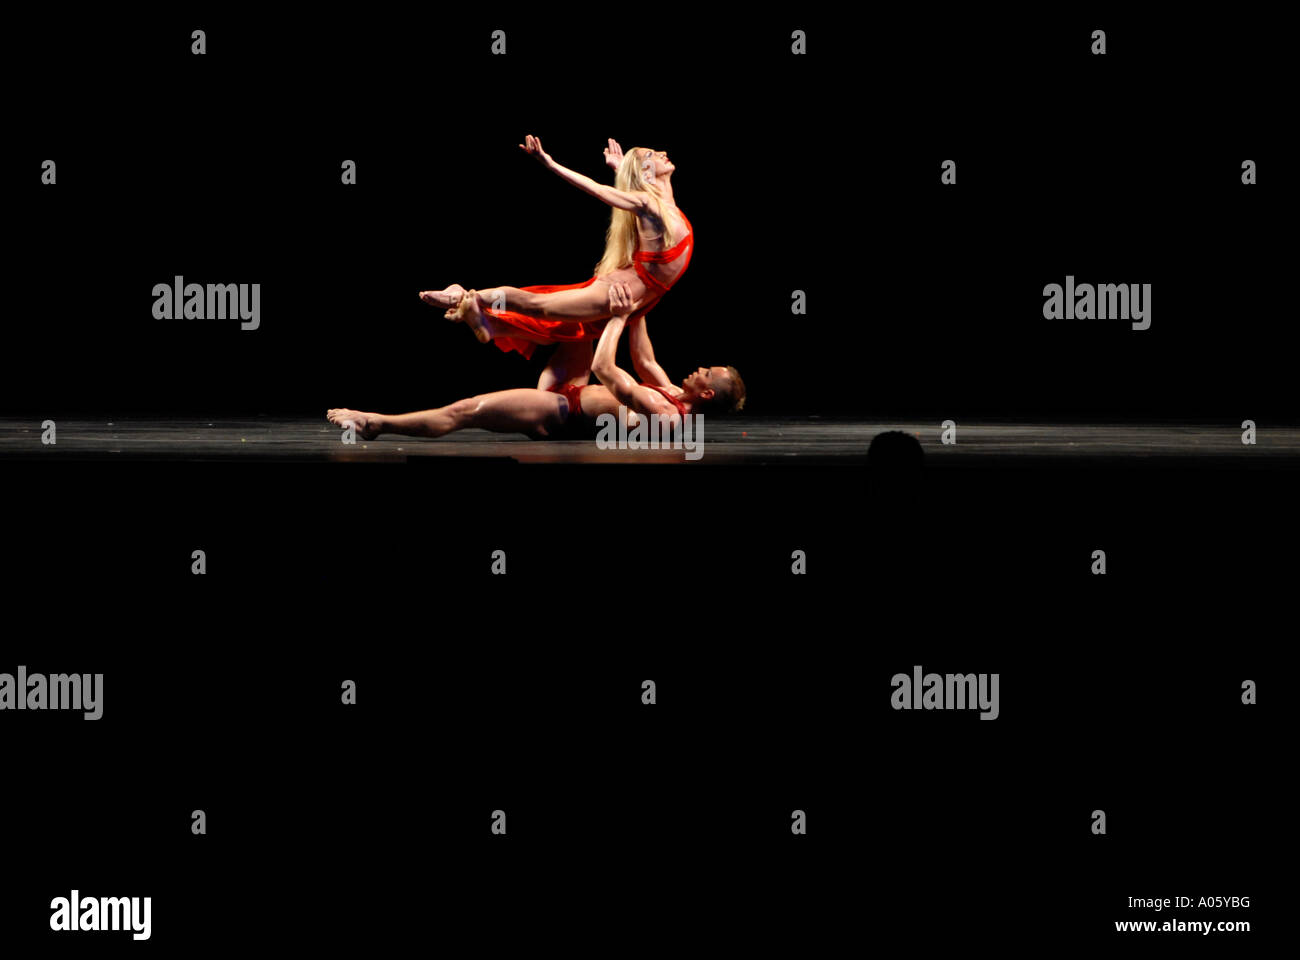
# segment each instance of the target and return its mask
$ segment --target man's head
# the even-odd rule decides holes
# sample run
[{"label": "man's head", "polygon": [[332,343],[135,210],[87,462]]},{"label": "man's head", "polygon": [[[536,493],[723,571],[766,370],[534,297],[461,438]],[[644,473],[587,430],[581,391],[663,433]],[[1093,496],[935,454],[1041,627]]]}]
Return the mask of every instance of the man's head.
[{"label": "man's head", "polygon": [[691,404],[692,410],[702,413],[733,413],[743,409],[746,395],[744,383],[734,366],[700,367],[681,381],[684,393],[681,399]]}]

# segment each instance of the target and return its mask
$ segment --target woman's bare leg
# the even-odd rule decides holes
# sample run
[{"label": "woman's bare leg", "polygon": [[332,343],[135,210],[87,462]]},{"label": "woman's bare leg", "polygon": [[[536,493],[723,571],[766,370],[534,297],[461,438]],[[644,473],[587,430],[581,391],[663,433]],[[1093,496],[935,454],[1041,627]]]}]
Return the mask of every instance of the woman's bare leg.
[{"label": "woman's bare leg", "polygon": [[633,301],[646,301],[648,289],[633,268],[626,268],[599,278],[587,287],[547,293],[535,293],[511,287],[482,288],[476,292],[481,309],[514,310],[557,321],[573,321],[606,319],[611,316],[609,305],[609,287],[612,282],[620,282],[626,285]]},{"label": "woman's bare leg", "polygon": [[[498,286],[479,291],[479,302],[482,308],[514,311],[542,315],[548,302],[542,298],[555,296],[555,294],[539,294],[511,286]],[[422,300],[430,305],[443,308],[449,312],[455,310],[461,302],[466,289],[456,283],[440,291],[421,291],[419,295]],[[579,298],[583,310],[590,311],[586,298]],[[560,293],[584,293],[590,288],[582,288],[577,291],[561,291]]]},{"label": "woman's bare leg", "polygon": [[[628,267],[603,276],[587,287],[548,293],[537,293],[510,286],[498,286],[482,288],[477,291],[478,302],[481,310],[514,311],[561,321],[576,321],[592,319],[605,319],[610,316],[608,302],[610,282],[626,283],[633,301],[644,300],[647,294],[646,286],[633,268]],[[440,291],[421,291],[420,296],[425,302],[451,310],[460,305],[465,289],[456,283]]]},{"label": "woman's bare leg", "polygon": [[556,341],[520,328],[483,311],[476,291],[470,290],[462,299],[458,307],[445,313],[446,318],[459,322],[463,322],[472,330],[479,341],[486,343],[500,336],[524,340],[541,344],[550,344]]},{"label": "woman's bare leg", "polygon": [[535,293],[511,287],[494,287],[477,290],[478,304],[482,310],[512,310],[547,319],[561,321],[573,321],[607,319],[610,315],[608,303],[608,282],[598,281],[588,286],[578,289],[545,293]]},{"label": "woman's bare leg", "polygon": [[496,432],[529,434],[555,429],[562,425],[567,414],[567,402],[562,395],[541,390],[518,388],[479,395],[463,399],[443,407],[405,414],[389,415],[359,411],[347,408],[332,408],[327,413],[327,419],[341,426],[353,424],[363,439],[372,439],[383,432],[434,438],[462,429],[479,428]]},{"label": "woman's bare leg", "polygon": [[447,309],[454,309],[457,305],[466,289],[457,284],[453,284],[443,290],[439,291],[420,291],[419,296],[424,302]]}]

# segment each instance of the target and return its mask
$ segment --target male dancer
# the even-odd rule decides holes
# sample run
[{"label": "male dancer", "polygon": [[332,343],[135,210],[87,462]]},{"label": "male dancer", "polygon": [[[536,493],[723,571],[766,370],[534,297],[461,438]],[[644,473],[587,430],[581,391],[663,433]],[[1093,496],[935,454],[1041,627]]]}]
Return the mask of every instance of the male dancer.
[{"label": "male dancer", "polygon": [[[658,414],[665,422],[692,413],[722,413],[742,410],[745,399],[744,383],[735,367],[701,367],[684,379],[680,386],[638,383],[615,363],[617,344],[629,315],[637,308],[625,284],[610,285],[611,320],[604,327],[591,368],[603,384],[584,384],[590,372],[544,370],[541,382],[549,384],[549,389],[518,388],[473,396],[439,408],[393,416],[338,407],[328,410],[327,419],[341,426],[353,425],[361,438],[369,440],[385,432],[436,438],[457,430],[475,428],[508,433],[521,433],[533,439],[594,439],[597,418],[606,412],[617,417],[620,405],[642,415]],[[552,363],[572,362],[574,356],[557,354]]]}]

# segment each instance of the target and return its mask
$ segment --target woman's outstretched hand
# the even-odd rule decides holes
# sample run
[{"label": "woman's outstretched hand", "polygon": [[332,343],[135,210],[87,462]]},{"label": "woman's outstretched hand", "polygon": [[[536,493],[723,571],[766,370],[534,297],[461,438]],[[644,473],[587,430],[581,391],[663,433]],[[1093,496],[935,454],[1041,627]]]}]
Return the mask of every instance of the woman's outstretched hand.
[{"label": "woman's outstretched hand", "polygon": [[617,172],[622,162],[623,154],[621,147],[615,139],[609,138],[607,147],[604,151],[605,161],[607,165]]},{"label": "woman's outstretched hand", "polygon": [[534,157],[545,166],[549,169],[554,163],[553,159],[543,150],[540,138],[530,135],[526,135],[526,140],[525,144],[519,144],[520,148]]}]

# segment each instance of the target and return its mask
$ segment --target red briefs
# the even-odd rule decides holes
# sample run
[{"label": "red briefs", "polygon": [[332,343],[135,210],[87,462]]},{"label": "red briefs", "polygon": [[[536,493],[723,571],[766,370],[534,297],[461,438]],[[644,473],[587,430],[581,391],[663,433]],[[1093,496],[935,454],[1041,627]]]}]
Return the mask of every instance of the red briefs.
[{"label": "red briefs", "polygon": [[536,431],[528,434],[531,439],[572,440],[590,440],[596,436],[596,422],[583,412],[579,395],[586,385],[570,383],[562,383],[552,387],[549,392],[559,393],[567,399],[568,413],[563,422],[557,427],[549,429],[545,432]]},{"label": "red briefs", "polygon": [[580,395],[585,385],[570,383],[563,383],[552,387],[549,391],[562,394],[568,402],[570,417],[583,415],[580,399]]},{"label": "red briefs", "polygon": [[[549,392],[561,393],[568,400],[569,418],[581,418],[587,416],[582,409],[580,397],[582,391],[588,384],[561,383],[552,387]],[[684,417],[686,413],[684,406],[678,397],[668,392],[667,388],[658,385],[640,384],[640,386],[657,391],[676,408],[677,412]]]},{"label": "red briefs", "polygon": [[[547,343],[570,342],[598,339],[603,329],[605,318],[582,321],[561,321],[516,311],[501,311],[486,309],[486,313]],[[660,252],[635,251],[633,256],[634,268],[651,295],[650,303],[638,312],[643,312],[671,288],[654,279],[642,264],[647,262],[662,263],[671,262],[684,255],[685,260],[673,283],[679,279],[689,264],[693,248],[693,228],[683,213],[679,210],[688,232],[672,249]],[[492,341],[504,352],[516,351],[530,358],[538,343],[528,340],[500,335]],[[519,288],[525,291],[537,293],[550,293],[584,288],[594,283],[597,278],[593,277],[581,283],[562,285],[536,285]]]}]

